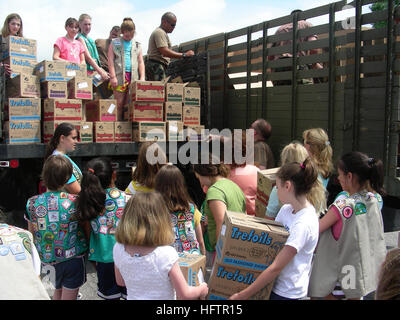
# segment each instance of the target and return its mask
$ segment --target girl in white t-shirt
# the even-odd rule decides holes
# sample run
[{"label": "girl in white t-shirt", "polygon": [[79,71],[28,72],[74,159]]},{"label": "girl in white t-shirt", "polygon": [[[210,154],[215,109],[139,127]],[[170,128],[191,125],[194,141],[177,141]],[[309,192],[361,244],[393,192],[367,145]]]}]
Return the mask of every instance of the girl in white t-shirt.
[{"label": "girl in white t-shirt", "polygon": [[289,232],[289,236],[283,248],[279,253],[272,264],[260,274],[256,280],[248,287],[230,297],[230,299],[248,299],[270,283],[275,280],[270,299],[273,300],[283,300],[300,299],[306,296],[307,292],[311,267],[312,257],[318,241],[319,229],[318,218],[312,205],[307,199],[307,195],[311,192],[318,179],[318,171],[313,162],[308,158],[301,164],[295,162],[286,164],[281,167],[277,174],[276,183],[279,200],[284,204],[280,210],[275,220],[281,223]]},{"label": "girl in white t-shirt", "polygon": [[190,287],[184,277],[178,263],[178,253],[171,245],[174,241],[174,234],[172,230],[170,216],[162,195],[157,192],[148,193],[138,192],[128,201],[116,232],[115,237],[117,242],[113,249],[113,255],[115,266],[115,273],[117,284],[121,286],[127,286],[127,300],[157,300],[192,299],[204,298],[208,292],[208,285],[204,283],[197,287]]}]

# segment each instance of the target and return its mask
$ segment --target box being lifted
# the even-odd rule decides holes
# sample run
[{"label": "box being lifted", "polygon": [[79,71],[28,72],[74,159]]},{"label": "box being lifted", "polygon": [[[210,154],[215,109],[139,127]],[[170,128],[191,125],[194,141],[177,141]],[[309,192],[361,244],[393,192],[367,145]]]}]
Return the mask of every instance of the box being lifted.
[{"label": "box being lifted", "polygon": [[14,36],[10,36],[3,38],[1,45],[0,51],[1,53],[0,58],[1,60],[5,59],[9,57],[14,57],[32,59],[37,60],[37,41],[35,40]]}]

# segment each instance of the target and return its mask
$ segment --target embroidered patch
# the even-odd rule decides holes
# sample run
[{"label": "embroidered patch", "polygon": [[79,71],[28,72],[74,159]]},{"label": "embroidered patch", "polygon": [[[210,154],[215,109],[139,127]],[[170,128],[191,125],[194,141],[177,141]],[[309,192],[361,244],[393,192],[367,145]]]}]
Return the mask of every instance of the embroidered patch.
[{"label": "embroidered patch", "polygon": [[355,214],[358,215],[366,214],[367,213],[367,209],[364,203],[359,203],[361,202],[357,203],[356,202],[355,209]]},{"label": "embroidered patch", "polygon": [[348,206],[344,208],[342,212],[343,216],[347,219],[351,218],[351,217],[353,213],[353,209],[349,206]]},{"label": "embroidered patch", "polygon": [[112,190],[111,189],[109,193],[110,197],[115,199],[120,197],[121,193],[119,190],[115,189]]},{"label": "embroidered patch", "polygon": [[35,212],[36,216],[40,217],[41,218],[45,217],[47,214],[47,210],[45,206],[41,205],[37,207],[36,206]]},{"label": "embroidered patch", "polygon": [[71,202],[66,199],[67,200],[64,200],[61,204],[61,205],[65,210],[69,210],[67,209],[71,206]]}]

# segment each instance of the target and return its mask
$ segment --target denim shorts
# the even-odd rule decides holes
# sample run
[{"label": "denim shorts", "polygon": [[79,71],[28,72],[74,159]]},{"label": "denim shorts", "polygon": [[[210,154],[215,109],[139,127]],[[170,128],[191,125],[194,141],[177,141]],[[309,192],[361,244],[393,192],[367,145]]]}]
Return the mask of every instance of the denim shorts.
[{"label": "denim shorts", "polygon": [[122,287],[117,285],[115,275],[114,263],[106,263],[96,262],[96,266],[98,281],[98,293],[97,291],[98,296],[104,299],[118,299],[122,297],[126,299],[127,294],[126,287]]},{"label": "denim shorts", "polygon": [[86,267],[85,256],[76,257],[66,261],[57,263],[52,266],[55,268],[56,276],[56,283],[55,288],[58,289],[64,288],[72,290],[77,289],[83,285],[86,281]]}]

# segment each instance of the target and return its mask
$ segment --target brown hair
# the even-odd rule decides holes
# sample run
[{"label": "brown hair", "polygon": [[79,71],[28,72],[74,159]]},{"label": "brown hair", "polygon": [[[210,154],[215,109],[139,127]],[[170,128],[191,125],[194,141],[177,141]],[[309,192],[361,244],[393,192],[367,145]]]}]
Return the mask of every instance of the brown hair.
[{"label": "brown hair", "polygon": [[172,230],[170,215],[161,194],[157,192],[152,192],[148,193],[142,192],[137,192],[128,202],[125,207],[124,212],[116,230],[115,237],[118,243],[134,246],[154,246],[171,245],[174,241],[174,234]]},{"label": "brown hair", "polygon": [[4,22],[3,29],[2,27],[1,33],[2,37],[8,37],[10,34],[9,23],[10,23],[12,19],[16,19],[20,20],[20,28],[16,36],[23,37],[23,26],[22,19],[19,14],[15,13],[10,13],[6,18]]},{"label": "brown hair", "polygon": [[[133,180],[149,188],[154,188],[155,184],[155,179],[156,175],[161,168],[167,161],[167,157],[164,152],[157,143],[153,142],[145,142],[140,145],[136,170],[132,173],[132,180]],[[149,163],[147,156],[148,151],[151,146],[150,151],[153,151],[153,155],[158,159],[161,158],[161,161],[157,161],[153,164]]]},{"label": "brown hair", "polygon": [[62,135],[66,137],[70,135],[72,131],[76,130],[78,134],[78,138],[79,136],[79,132],[77,128],[72,124],[70,123],[64,122],[60,124],[59,124],[55,130],[53,135],[51,139],[46,146],[46,150],[44,159],[46,160],[54,151],[58,146],[60,142],[60,138]]},{"label": "brown hair", "polygon": [[67,19],[65,23],[65,27],[74,25],[74,26],[76,25],[79,29],[79,22],[74,18],[71,17]]},{"label": "brown hair", "polygon": [[264,119],[260,118],[255,121],[254,120],[253,126],[254,130],[261,136],[262,136],[264,141],[265,141],[270,137],[272,132],[272,128],[269,122],[268,122]]},{"label": "brown hair", "polygon": [[49,190],[54,191],[60,190],[69,180],[73,172],[73,168],[71,163],[68,159],[63,156],[59,155],[55,155],[47,158],[44,164],[42,172],[42,179],[44,184]]},{"label": "brown hair", "polygon": [[135,25],[132,19],[128,17],[126,18],[124,18],[120,28],[122,34],[125,31],[132,32],[130,31],[135,31],[136,29]]},{"label": "brown hair", "polygon": [[229,167],[226,165],[220,162],[220,159],[219,159],[215,156],[210,153],[209,157],[209,161],[208,164],[203,164],[199,163],[193,165],[193,170],[198,174],[202,176],[211,177],[221,176],[226,178],[229,177],[230,171]]},{"label": "brown hair", "polygon": [[400,300],[400,248],[396,248],[387,252],[386,258],[381,267],[379,275],[379,279],[377,289],[375,293],[375,300]]},{"label": "brown hair", "polygon": [[189,204],[191,200],[188,194],[184,178],[182,173],[176,166],[172,165],[164,165],[156,175],[155,186],[155,190],[159,192],[164,198],[167,207],[170,212],[183,211],[191,210]]}]

